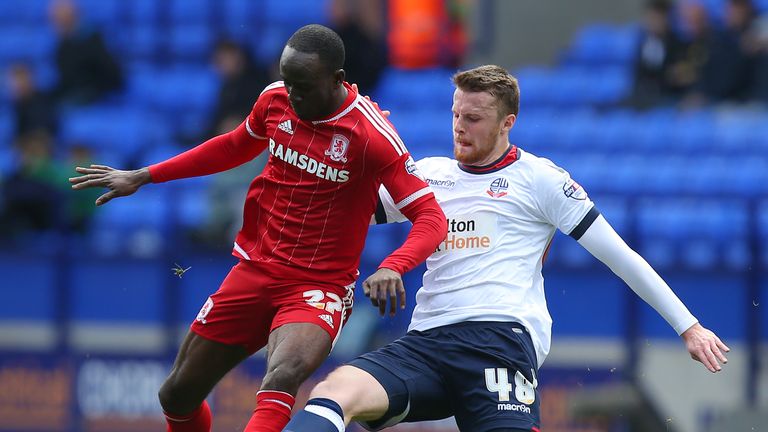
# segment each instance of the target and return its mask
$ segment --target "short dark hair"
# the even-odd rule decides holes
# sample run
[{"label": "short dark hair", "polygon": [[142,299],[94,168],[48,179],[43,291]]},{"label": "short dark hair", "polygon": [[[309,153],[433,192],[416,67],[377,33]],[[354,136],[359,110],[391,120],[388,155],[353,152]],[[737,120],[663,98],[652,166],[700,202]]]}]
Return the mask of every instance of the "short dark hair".
[{"label": "short dark hair", "polygon": [[463,91],[476,92],[486,92],[492,95],[498,103],[498,110],[501,117],[510,114],[518,115],[519,107],[520,92],[517,79],[513,76],[505,69],[499,66],[493,65],[486,65],[465,71],[456,73],[452,79],[457,88]]},{"label": "short dark hair", "polygon": [[298,51],[311,54],[314,53],[318,54],[320,60],[331,72],[343,68],[345,59],[345,51],[343,42],[339,35],[329,28],[318,24],[311,24],[303,27],[296,31],[289,39],[286,45]]}]

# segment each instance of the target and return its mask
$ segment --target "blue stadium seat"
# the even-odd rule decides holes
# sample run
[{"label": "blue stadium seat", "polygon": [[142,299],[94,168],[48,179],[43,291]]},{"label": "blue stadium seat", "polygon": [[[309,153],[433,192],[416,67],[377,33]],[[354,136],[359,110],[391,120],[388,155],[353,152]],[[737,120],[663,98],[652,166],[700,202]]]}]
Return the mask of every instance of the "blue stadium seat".
[{"label": "blue stadium seat", "polygon": [[165,3],[158,2],[155,0],[132,0],[129,2],[125,2],[126,15],[129,21],[135,26],[153,26],[157,24],[160,18],[161,12],[161,5],[165,5]]},{"label": "blue stadium seat", "polygon": [[292,27],[291,33],[303,25],[314,23],[323,24],[328,22],[329,0],[293,0],[289,2],[282,0],[263,0],[263,8],[259,14],[263,17],[263,21],[277,25]]},{"label": "blue stadium seat", "polygon": [[178,25],[170,28],[168,36],[167,54],[170,59],[178,61],[190,61],[199,64],[206,64],[213,51],[213,33],[210,27],[205,25]]},{"label": "blue stadium seat", "polygon": [[16,61],[24,61],[29,62],[44,61],[51,57],[54,51],[56,39],[52,32],[45,28],[33,28],[15,25],[9,26],[0,27],[0,63],[6,63]]},{"label": "blue stadium seat", "polygon": [[171,0],[168,5],[168,17],[171,25],[195,25],[202,26],[213,23],[213,6],[211,0]]},{"label": "blue stadium seat", "polygon": [[150,68],[135,71],[129,85],[129,98],[137,105],[150,107],[173,116],[186,112],[207,112],[214,106],[219,86],[219,81],[215,73],[210,68],[188,67],[177,67],[168,69]]},{"label": "blue stadium seat", "polygon": [[445,69],[404,70],[388,68],[383,73],[372,98],[378,102],[382,108],[393,110],[406,108],[415,109],[427,109],[442,110],[449,113],[454,89],[451,81],[452,71]]},{"label": "blue stadium seat", "polygon": [[190,186],[177,187],[173,192],[174,202],[175,219],[181,227],[198,227],[209,221],[211,214],[211,200],[206,187]]},{"label": "blue stadium seat", "polygon": [[265,65],[270,65],[274,64],[278,61],[285,43],[290,36],[296,29],[278,25],[273,23],[265,22],[260,30],[259,35],[252,46],[254,59],[258,62]]},{"label": "blue stadium seat", "polygon": [[84,22],[90,24],[95,25],[105,30],[110,31],[110,27],[121,23],[124,15],[123,6],[129,3],[121,0],[77,0],[78,8]]},{"label": "blue stadium seat", "polygon": [[[250,0],[224,0],[218,7],[220,12],[221,24],[223,31],[227,37],[244,43],[250,46],[255,41],[261,38],[260,34],[269,24],[263,21],[263,17],[260,12],[263,6]],[[287,39],[281,42],[275,41],[278,47],[282,48]]]},{"label": "blue stadium seat", "polygon": [[704,150],[713,145],[713,138],[715,135],[715,121],[714,114],[710,111],[701,111],[683,112],[679,113],[675,120],[674,125],[671,131],[669,144],[672,149],[687,152],[691,154],[699,154]]},{"label": "blue stadium seat", "polygon": [[632,85],[632,78],[630,69],[622,66],[617,67],[607,66],[609,67],[591,68],[579,76],[586,84],[583,95],[588,103],[598,105],[610,105],[619,103],[629,96]]},{"label": "blue stadium seat", "polygon": [[68,110],[61,118],[61,125],[60,137],[65,144],[72,144],[81,143],[95,149],[116,151],[125,155],[135,155],[144,148],[155,143],[167,142],[169,133],[167,126],[155,116],[139,108],[117,107],[108,105],[98,106]]},{"label": "blue stadium seat", "polygon": [[450,112],[446,111],[410,110],[400,110],[393,112],[390,119],[407,148],[415,159],[431,156],[452,156],[452,133]]},{"label": "blue stadium seat", "polygon": [[92,259],[76,260],[72,263],[70,284],[72,288],[71,296],[69,300],[73,320],[81,322],[120,324],[140,321],[143,325],[162,323],[165,316],[165,287],[172,275],[170,269],[166,262],[133,260],[129,259],[104,260]]},{"label": "blue stadium seat", "polygon": [[48,20],[47,12],[50,0],[4,0],[0,2],[0,23],[4,23],[1,27],[8,25],[20,25],[27,26],[27,25],[39,27],[47,24]]},{"label": "blue stadium seat", "polygon": [[127,60],[132,63],[145,60],[155,60],[159,57],[165,38],[156,25],[140,25],[125,28],[123,31],[111,34],[116,40],[115,42],[119,47],[120,52],[125,54]]},{"label": "blue stadium seat", "polygon": [[653,238],[658,237],[673,240],[682,240],[701,239],[720,242],[729,241],[746,236],[748,231],[748,214],[746,206],[743,201],[735,200],[681,199],[659,198],[641,200],[637,213],[638,219],[638,231],[641,235]]},{"label": "blue stadium seat", "polygon": [[574,38],[570,47],[565,54],[565,61],[569,63],[598,65],[607,64],[628,65],[636,55],[639,32],[636,25],[591,24],[580,29]]},{"label": "blue stadium seat", "polygon": [[[626,199],[607,196],[602,196],[595,194],[590,194],[590,198],[594,201],[596,207],[616,232],[625,237],[631,234],[630,231],[631,230],[628,204]],[[586,190],[589,194],[589,189]]]},{"label": "blue stadium seat", "polygon": [[599,133],[592,137],[592,140],[583,144],[589,148],[609,153],[623,154],[632,151],[636,151],[638,145],[635,140],[639,124],[637,114],[628,110],[612,109],[601,114],[598,120],[598,126]]},{"label": "blue stadium seat", "polygon": [[549,69],[538,67],[526,67],[514,71],[513,74],[518,80],[520,88],[520,98],[521,112],[525,113],[529,110],[545,106],[550,103],[551,95],[550,81],[551,72]]},{"label": "blue stadium seat", "polygon": [[547,128],[552,130],[553,147],[562,150],[582,151],[589,146],[595,137],[601,133],[596,114],[592,109],[587,108],[585,109],[578,109],[561,113],[557,120],[550,122]]}]

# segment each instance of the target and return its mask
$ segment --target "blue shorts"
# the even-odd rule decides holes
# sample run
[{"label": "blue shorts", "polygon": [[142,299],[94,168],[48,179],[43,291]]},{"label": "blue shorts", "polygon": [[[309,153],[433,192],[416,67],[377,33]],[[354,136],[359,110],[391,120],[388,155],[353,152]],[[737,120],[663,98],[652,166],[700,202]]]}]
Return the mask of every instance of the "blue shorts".
[{"label": "blue shorts", "polygon": [[540,404],[536,378],[538,367],[532,340],[522,325],[512,322],[464,322],[422,331],[410,331],[406,335],[376,351],[365,354],[353,360],[349,364],[366,371],[376,378],[386,391],[389,398],[389,410],[380,420],[362,424],[372,431],[400,423],[442,419],[454,416],[460,431],[486,432],[501,429],[517,429],[527,431],[538,431],[540,426]]}]

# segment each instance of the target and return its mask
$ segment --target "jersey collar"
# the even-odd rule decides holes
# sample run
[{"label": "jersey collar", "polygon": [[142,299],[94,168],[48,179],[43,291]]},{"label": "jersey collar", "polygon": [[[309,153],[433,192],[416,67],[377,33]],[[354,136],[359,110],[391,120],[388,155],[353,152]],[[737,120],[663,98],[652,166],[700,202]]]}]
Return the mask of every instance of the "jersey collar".
[{"label": "jersey collar", "polygon": [[483,174],[496,172],[510,165],[518,160],[520,156],[520,151],[518,147],[514,145],[510,145],[506,152],[497,160],[489,164],[481,166],[467,165],[457,162],[460,169],[466,172],[474,174]]}]

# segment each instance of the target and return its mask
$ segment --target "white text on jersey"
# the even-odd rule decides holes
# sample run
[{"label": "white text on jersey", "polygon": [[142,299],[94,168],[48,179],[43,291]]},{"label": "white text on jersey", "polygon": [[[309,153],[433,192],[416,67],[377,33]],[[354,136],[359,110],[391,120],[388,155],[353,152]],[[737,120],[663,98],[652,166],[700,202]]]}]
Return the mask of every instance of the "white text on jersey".
[{"label": "white text on jersey", "polygon": [[314,159],[304,154],[300,154],[296,151],[277,143],[270,137],[269,144],[269,150],[272,155],[300,169],[324,179],[339,183],[343,183],[349,181],[349,171],[345,170],[341,170],[327,165]]}]

